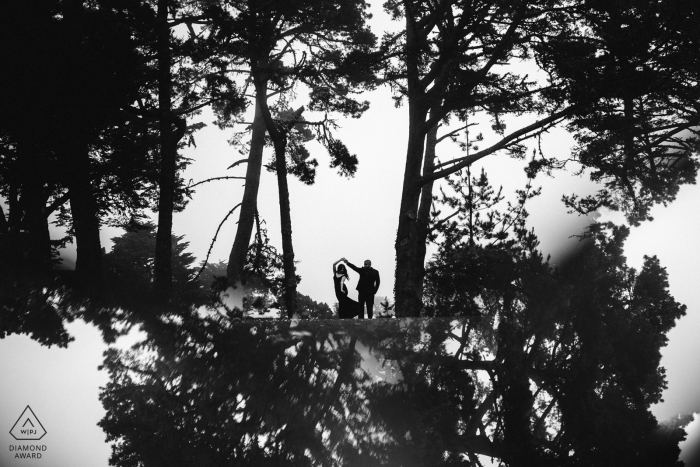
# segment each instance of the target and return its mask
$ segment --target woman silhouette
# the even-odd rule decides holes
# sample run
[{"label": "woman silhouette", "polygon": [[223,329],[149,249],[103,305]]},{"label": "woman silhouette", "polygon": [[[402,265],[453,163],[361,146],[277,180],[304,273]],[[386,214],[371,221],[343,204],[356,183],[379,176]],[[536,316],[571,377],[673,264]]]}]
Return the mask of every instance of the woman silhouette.
[{"label": "woman silhouette", "polygon": [[338,310],[339,318],[344,319],[350,319],[359,315],[359,303],[348,297],[348,291],[346,283],[348,279],[348,274],[345,265],[341,264],[336,266],[343,261],[338,259],[333,265],[333,277],[335,293],[338,303]]}]

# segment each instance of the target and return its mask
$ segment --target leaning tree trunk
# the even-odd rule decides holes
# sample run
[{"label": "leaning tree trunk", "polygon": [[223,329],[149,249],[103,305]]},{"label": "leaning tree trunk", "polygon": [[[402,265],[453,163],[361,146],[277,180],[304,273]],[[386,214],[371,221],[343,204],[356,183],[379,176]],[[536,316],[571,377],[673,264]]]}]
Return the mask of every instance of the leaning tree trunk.
[{"label": "leaning tree trunk", "polygon": [[265,79],[256,78],[256,100],[264,119],[267,130],[273,142],[275,153],[275,166],[278,185],[280,209],[284,276],[284,299],[289,319],[296,313],[296,304],[297,286],[292,237],[291,216],[286,164],[286,130],[279,128],[272,118],[267,102],[267,95],[258,91],[267,88]]},{"label": "leaning tree trunk", "polygon": [[70,203],[77,248],[76,273],[77,285],[91,295],[100,294],[102,281],[102,249],[100,239],[100,227],[97,204],[95,200],[95,194],[91,185],[90,160],[86,145],[81,147],[73,148],[69,158],[72,162],[68,182],[70,197]]},{"label": "leaning tree trunk", "polygon": [[157,13],[158,23],[157,44],[158,66],[158,75],[160,148],[161,166],[159,182],[158,221],[154,267],[154,286],[157,297],[165,302],[169,301],[172,294],[172,247],[171,242],[176,174],[177,145],[174,139],[171,96],[171,83],[172,79],[170,67],[171,58],[170,41],[170,29],[168,23],[168,0],[159,0]]},{"label": "leaning tree trunk", "polygon": [[[244,195],[241,203],[239,221],[227,268],[228,284],[235,287],[240,282],[244,282],[244,267],[257,212],[257,198],[260,181],[266,128],[260,107],[256,102],[255,115],[253,120],[251,141],[247,167]],[[261,91],[267,94],[267,86],[262,85]]]}]

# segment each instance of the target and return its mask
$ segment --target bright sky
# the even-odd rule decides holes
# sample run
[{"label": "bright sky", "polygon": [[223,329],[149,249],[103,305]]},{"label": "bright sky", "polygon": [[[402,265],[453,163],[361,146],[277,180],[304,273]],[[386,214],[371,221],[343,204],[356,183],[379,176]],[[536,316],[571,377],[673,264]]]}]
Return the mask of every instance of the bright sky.
[{"label": "bright sky", "polygon": [[[387,88],[367,94],[372,108],[359,120],[342,120],[339,136],[360,159],[356,177],[343,179],[328,167],[329,158],[319,146],[311,151],[319,162],[316,185],[306,186],[290,178],[293,238],[298,271],[302,278],[298,291],[331,305],[335,300],[329,267],[343,255],[357,265],[369,258],[383,279],[377,297],[393,296],[394,248],[407,136],[407,108],[396,109]],[[68,349],[45,349],[24,336],[10,336],[0,342],[0,467],[15,465],[6,447],[13,442],[8,431],[28,403],[49,432],[45,440],[51,461],[23,460],[21,465],[84,466],[106,465],[109,452],[97,423],[103,413],[97,397],[99,386],[107,383],[106,373],[97,371],[105,346],[94,328],[76,322],[69,327],[76,340]],[[700,245],[695,239],[700,228],[696,205],[700,192],[697,186],[683,187],[676,203],[653,210],[656,220],[633,229],[625,250],[630,265],[641,267],[643,255],[657,255],[668,271],[671,291],[677,300],[688,305],[688,314],[669,335],[671,341],[663,353],[669,387],[664,393],[665,402],[652,409],[660,420],[677,413],[700,412],[700,371],[700,341],[695,334],[700,327]],[[540,237],[543,251],[556,257],[566,247],[569,236],[579,233],[589,221],[567,213],[559,198],[576,190],[580,195],[591,189],[586,181],[561,172],[552,179],[539,179],[544,194],[530,204],[530,222]],[[190,251],[202,260],[218,225],[230,208],[239,203],[243,192],[241,180],[212,182],[200,187],[185,211],[175,215],[174,231],[190,242]],[[243,156],[226,143],[231,134],[210,125],[195,135],[197,148],[188,148],[184,154],[194,160],[184,176],[196,182],[213,176],[246,174],[244,164],[226,173],[226,168]],[[281,249],[277,188],[274,174],[263,171],[259,195],[259,209],[274,245]],[[482,161],[494,184],[503,184],[507,196],[526,182],[521,163],[502,156],[491,156]],[[227,221],[212,252],[211,260],[227,259],[235,233],[238,212]],[[545,141],[545,154],[566,156],[572,141],[562,132],[555,132]],[[440,145],[437,152],[443,161],[457,153],[458,148]],[[102,242],[110,248],[109,238],[123,233],[116,229],[104,229]],[[375,12],[379,24],[384,24],[381,12]],[[211,115],[204,115],[204,121],[212,121]]]}]

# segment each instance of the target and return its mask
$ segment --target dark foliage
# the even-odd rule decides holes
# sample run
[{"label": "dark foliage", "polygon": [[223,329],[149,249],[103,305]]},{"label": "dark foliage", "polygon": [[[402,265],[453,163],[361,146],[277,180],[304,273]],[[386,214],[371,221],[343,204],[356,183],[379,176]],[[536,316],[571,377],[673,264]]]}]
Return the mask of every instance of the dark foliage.
[{"label": "dark foliage", "polygon": [[[218,316],[183,321],[167,341],[154,337],[130,352],[111,350],[104,360],[111,379],[100,396],[107,413],[100,424],[114,444],[111,465],[254,465],[395,466],[450,465],[479,466],[478,455],[493,456],[509,466],[524,465],[615,466],[622,465],[675,466],[688,417],[658,426],[648,411],[648,405],[631,403],[635,388],[624,380],[635,371],[607,353],[603,370],[590,372],[591,362],[585,354],[591,336],[557,342],[555,326],[548,338],[532,339],[517,332],[524,317],[509,318],[498,312],[504,318],[500,325],[483,318],[453,320],[382,320],[373,323],[234,321]],[[581,388],[566,381],[576,374]],[[549,355],[543,347],[554,344],[554,354]],[[586,401],[573,407],[572,401]]]},{"label": "dark foliage", "polygon": [[[152,283],[154,278],[155,224],[148,222],[146,223],[133,223],[126,228],[126,232],[122,236],[113,238],[114,244],[110,252],[105,255],[105,280],[109,299],[128,309],[138,309],[140,301],[147,300],[152,293]],[[193,265],[195,257],[186,251],[190,243],[183,241],[183,236],[172,235],[174,293],[177,303],[193,305],[201,304],[200,283],[193,280],[195,272]]]},{"label": "dark foliage", "polygon": [[[504,399],[500,404],[502,423],[497,426],[495,438],[503,445],[502,459],[509,465],[561,465],[564,457],[567,465],[676,465],[679,441],[685,436],[681,430],[661,430],[648,408],[659,401],[666,385],[660,350],[667,342],[666,334],[687,309],[670,296],[666,271],[655,257],[647,257],[640,272],[627,266],[621,249],[630,230],[610,224],[592,224],[582,239],[582,248],[556,270],[538,253],[536,237],[524,229],[524,198],[521,191],[516,227],[507,236],[494,220],[512,216],[514,206],[508,206],[506,215],[498,213],[493,200],[499,200],[483,176],[469,183],[471,196],[455,197],[445,196],[445,205],[457,209],[456,220],[437,225],[439,250],[427,267],[425,306],[429,315],[449,317],[472,316],[476,358],[492,355],[490,373]],[[486,222],[469,213],[470,209],[483,212]]]}]

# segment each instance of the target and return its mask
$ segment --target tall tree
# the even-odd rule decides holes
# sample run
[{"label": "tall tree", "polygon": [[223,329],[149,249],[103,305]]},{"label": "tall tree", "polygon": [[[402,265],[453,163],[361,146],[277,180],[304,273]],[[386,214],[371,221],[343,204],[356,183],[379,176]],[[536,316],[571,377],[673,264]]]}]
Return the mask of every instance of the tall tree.
[{"label": "tall tree", "polygon": [[189,163],[178,155],[178,149],[183,145],[183,138],[203,125],[187,125],[187,118],[199,113],[202,108],[218,100],[226,100],[232,112],[238,111],[243,103],[238,96],[236,86],[219,73],[216,67],[217,59],[213,51],[204,46],[206,37],[201,26],[207,19],[194,0],[154,0],[130,3],[131,13],[135,21],[134,34],[138,36],[139,46],[151,72],[150,79],[141,85],[142,93],[137,101],[138,107],[133,106],[125,107],[126,111],[158,123],[158,154],[159,170],[157,211],[158,221],[156,244],[154,290],[163,303],[167,303],[172,294],[172,252],[170,239],[172,232],[173,212],[183,208],[185,202],[184,195],[185,189],[178,173]]},{"label": "tall tree", "polygon": [[[166,300],[170,298],[172,291],[172,265],[171,260],[172,254],[170,238],[172,230],[177,164],[177,143],[184,135],[184,122],[172,114],[172,72],[171,29],[168,23],[170,0],[158,0],[156,8],[157,23],[156,28],[156,42],[158,74],[158,101],[161,168],[159,186],[158,217],[158,228],[156,240],[155,267],[155,277],[154,286],[157,295]],[[174,130],[174,125],[180,125],[177,135]]]},{"label": "tall tree", "polygon": [[251,130],[251,138],[245,177],[246,182],[240,208],[240,213],[234,240],[228,260],[227,275],[230,284],[235,285],[245,281],[242,275],[246,257],[251,240],[257,209],[257,199],[263,160],[263,154],[266,130],[261,111],[255,102],[255,112]]},{"label": "tall tree", "polygon": [[76,269],[77,283],[94,293],[101,289],[102,266],[102,249],[99,238],[101,219],[96,186],[100,185],[101,177],[93,167],[95,162],[90,149],[99,147],[100,135],[109,128],[124,124],[125,118],[119,107],[127,105],[137,96],[137,84],[141,76],[134,44],[129,35],[129,31],[108,8],[86,8],[81,0],[63,2],[63,20],[66,24],[64,36],[66,40],[64,55],[70,60],[66,65],[71,74],[66,78],[69,94],[77,105],[67,106],[64,116],[62,139],[58,143],[64,153],[66,186],[70,200],[71,222],[76,241],[77,251]]},{"label": "tall tree", "polygon": [[[586,2],[478,2],[454,0],[438,2],[404,0],[387,2],[386,7],[394,17],[405,21],[405,31],[386,43],[395,48],[396,61],[389,66],[386,75],[400,99],[407,99],[409,110],[409,134],[396,244],[397,261],[395,290],[397,316],[415,316],[420,313],[429,209],[419,209],[432,201],[431,184],[487,156],[504,151],[522,159],[525,149],[522,142],[567,119],[575,121],[606,101],[608,87],[588,87],[587,73],[599,73],[605,50],[620,42],[596,27],[612,9],[623,9],[629,17],[623,23],[628,25],[651,10],[662,8],[658,2],[649,7],[648,2],[609,2],[588,14],[582,13],[590,10]],[[654,93],[678,96],[657,107],[673,116],[670,120],[643,118],[651,144],[655,151],[670,152],[671,148],[662,144],[681,130],[697,125],[698,113],[688,108],[696,97],[690,95],[687,76],[695,65],[682,60],[672,65],[666,58],[675,53],[673,47],[658,47],[667,40],[687,51],[688,43],[669,32],[682,31],[681,36],[692,31],[677,21],[681,8],[668,7],[663,9],[669,19],[645,35],[640,47],[646,51],[634,65],[638,68],[646,67],[659,81],[650,81],[650,86],[636,90],[637,99],[646,99]],[[634,151],[627,153],[627,160],[634,156],[639,163],[611,164],[591,142],[582,140],[587,151],[593,151],[597,157],[578,157],[581,163],[598,171],[596,178],[611,177],[622,181],[601,195],[608,206],[628,207],[622,202],[635,194],[621,189],[625,179],[636,181],[639,190],[646,191],[662,186],[665,195],[651,196],[651,203],[672,199],[678,184],[691,180],[687,168],[663,163],[663,170],[673,174],[666,177],[644,175],[650,159]],[[473,123],[483,117],[491,117],[495,141],[484,149],[437,164],[431,163],[432,153],[426,149],[426,136],[439,123],[452,117]],[[525,114],[540,115],[539,119],[506,135],[504,116]],[[546,72],[546,80],[537,82],[505,65],[528,62]],[[621,88],[629,77],[615,67],[604,67],[614,84]],[[633,127],[631,120],[617,119],[621,126],[613,127],[609,122],[596,128],[599,133]],[[584,47],[590,60],[569,60],[568,48]],[[556,161],[545,159],[534,162],[529,169],[552,167]],[[580,136],[592,128],[593,120],[579,121]],[[617,96],[613,96],[614,105],[623,105]],[[562,71],[565,64],[570,66],[566,75]],[[611,158],[619,161],[620,155],[612,154]]]}]

